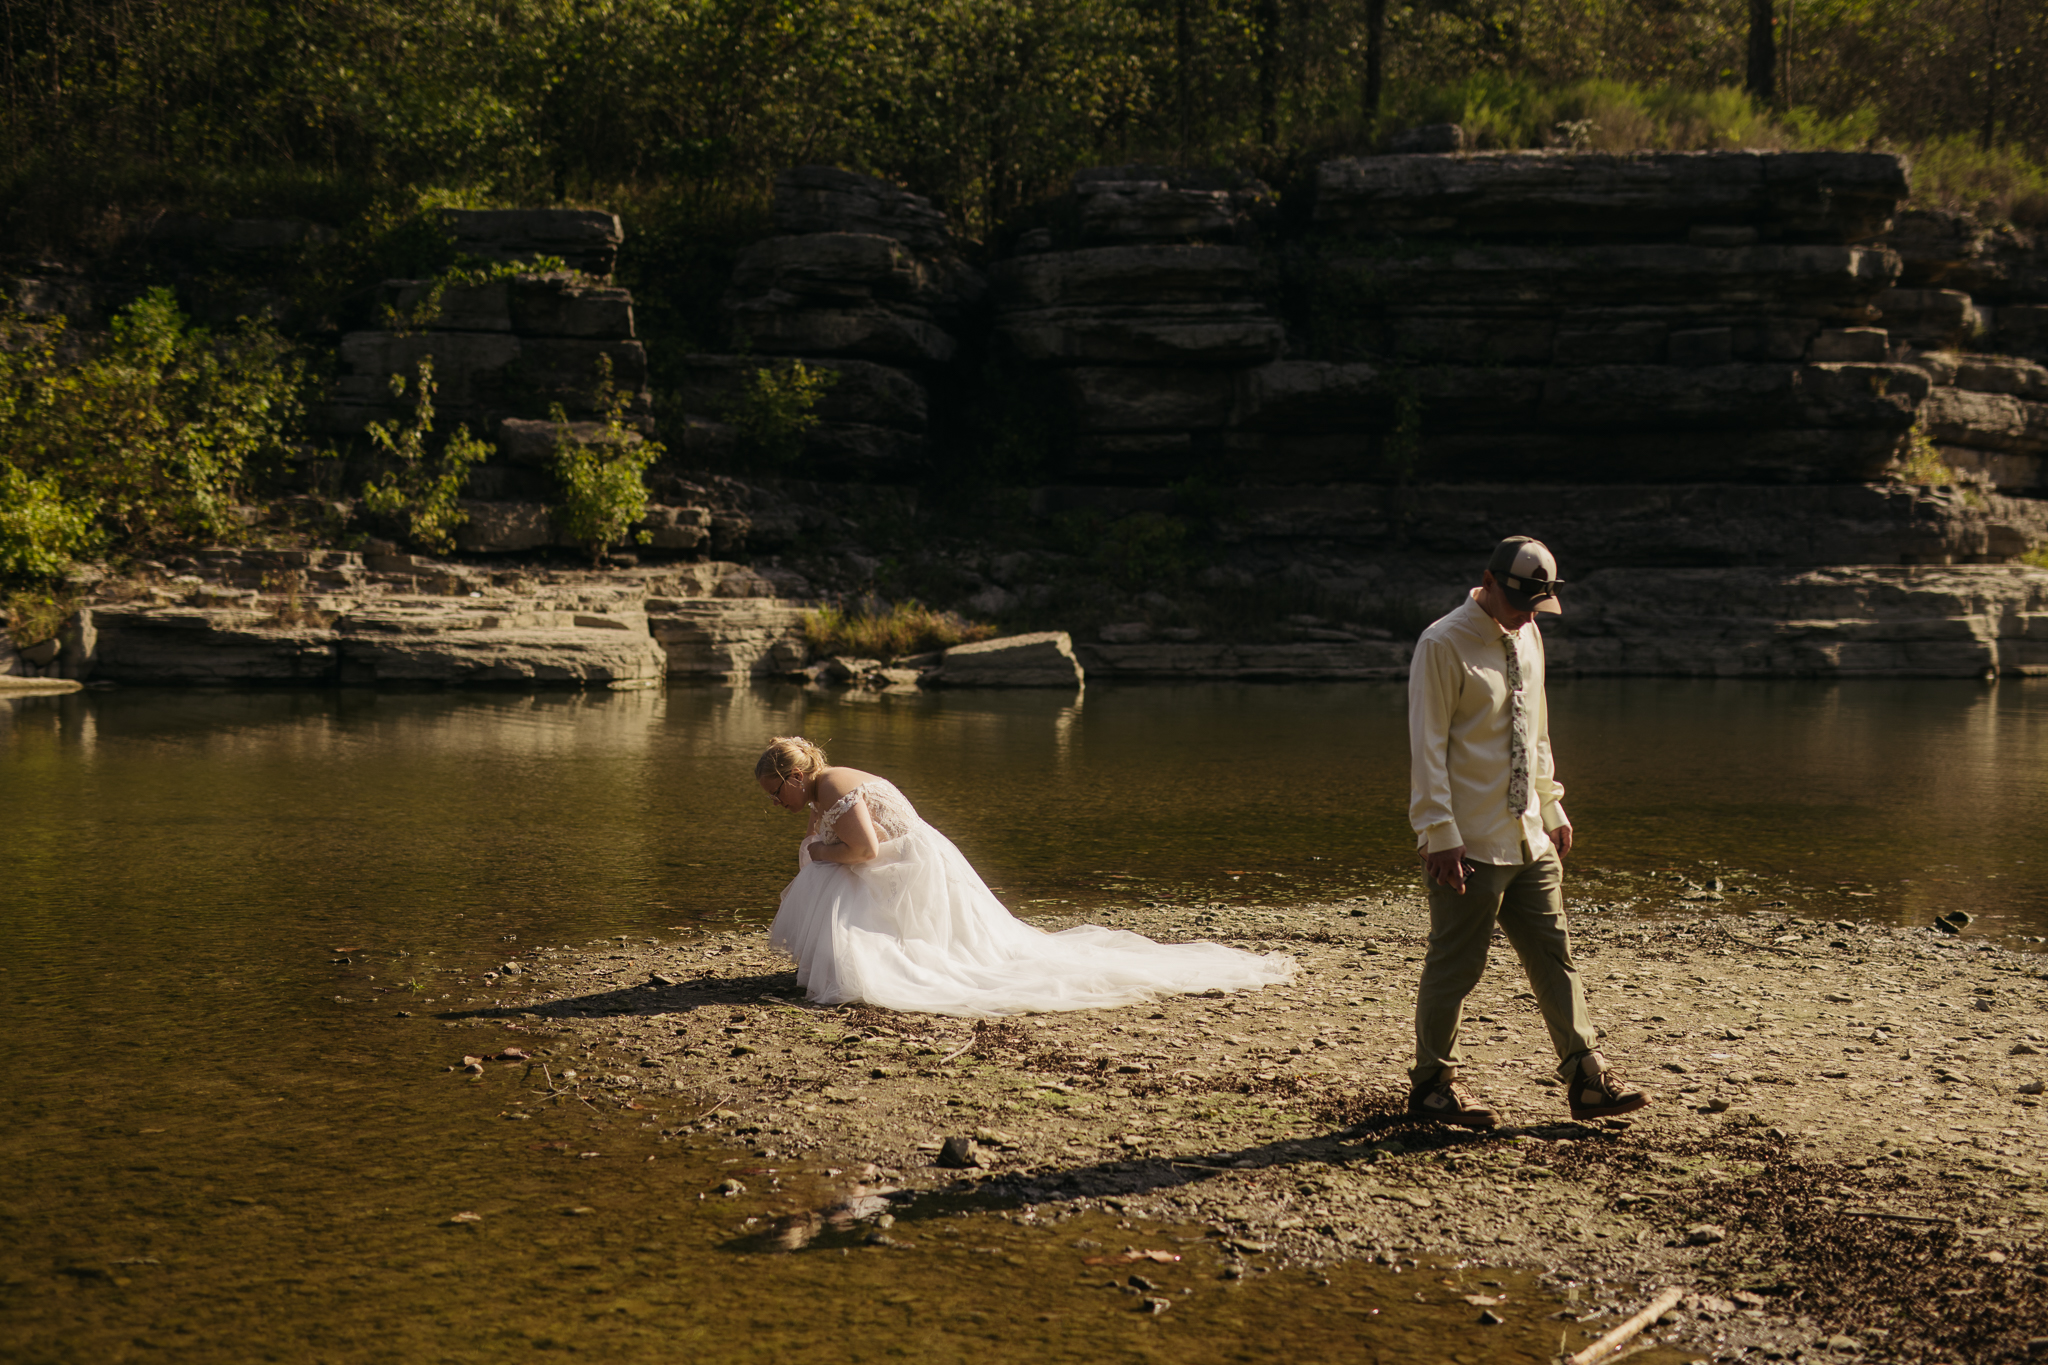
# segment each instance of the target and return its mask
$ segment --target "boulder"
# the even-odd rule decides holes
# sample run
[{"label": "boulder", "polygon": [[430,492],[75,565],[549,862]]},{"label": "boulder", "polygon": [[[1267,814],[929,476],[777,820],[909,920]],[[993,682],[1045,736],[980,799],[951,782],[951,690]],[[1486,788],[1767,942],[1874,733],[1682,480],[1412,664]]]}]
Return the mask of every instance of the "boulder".
[{"label": "boulder", "polygon": [[1416,154],[1331,160],[1316,167],[1313,221],[1317,230],[1336,235],[1681,239],[1698,224],[1752,227],[1765,239],[1842,243],[1865,240],[1885,231],[1908,190],[1904,164],[1886,153],[1657,152],[1653,153],[1498,152],[1456,157]]},{"label": "boulder", "polygon": [[937,672],[926,679],[929,684],[953,687],[1081,687],[1085,677],[1068,633],[1055,631],[1019,635],[955,646],[944,651]]},{"label": "boulder", "polygon": [[494,261],[526,261],[540,255],[561,257],[570,269],[605,278],[611,275],[624,234],[617,215],[591,210],[553,209],[489,210],[448,209],[442,213],[462,254]]},{"label": "boulder", "polygon": [[889,237],[920,251],[940,251],[950,248],[951,236],[945,217],[928,199],[868,176],[831,167],[812,165],[777,172],[774,184],[773,219],[776,230],[782,234],[861,233]]}]

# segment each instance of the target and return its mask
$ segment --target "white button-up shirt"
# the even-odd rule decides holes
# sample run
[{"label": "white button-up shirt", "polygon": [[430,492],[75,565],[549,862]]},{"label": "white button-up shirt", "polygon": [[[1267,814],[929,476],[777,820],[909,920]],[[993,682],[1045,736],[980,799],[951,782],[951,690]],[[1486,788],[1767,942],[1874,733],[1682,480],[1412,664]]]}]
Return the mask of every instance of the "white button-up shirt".
[{"label": "white button-up shirt", "polygon": [[[1533,622],[1510,634],[1480,607],[1475,588],[1463,604],[1428,627],[1419,639],[1412,659],[1408,701],[1411,756],[1411,821],[1421,849],[1436,853],[1464,845],[1466,856],[1481,864],[1521,864],[1524,841],[1532,858],[1540,858],[1552,846],[1546,832],[1569,823],[1561,803],[1565,788],[1556,780],[1548,728],[1543,638]],[[1529,797],[1521,811],[1509,807],[1511,723],[1505,649],[1518,649],[1529,744]]]}]

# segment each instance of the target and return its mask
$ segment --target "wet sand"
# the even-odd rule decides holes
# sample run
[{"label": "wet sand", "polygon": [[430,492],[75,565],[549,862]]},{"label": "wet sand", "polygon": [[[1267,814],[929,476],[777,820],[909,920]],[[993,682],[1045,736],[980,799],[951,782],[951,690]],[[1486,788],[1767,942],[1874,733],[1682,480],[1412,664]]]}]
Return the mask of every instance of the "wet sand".
[{"label": "wet sand", "polygon": [[[2048,1357],[2048,957],[1933,928],[1887,929],[1712,905],[1682,922],[1580,917],[1576,948],[1607,1055],[1654,1103],[1630,1119],[1572,1123],[1527,983],[1503,940],[1466,1013],[1467,1083],[1503,1115],[1487,1134],[1408,1123],[1403,1113],[1412,998],[1426,916],[1419,896],[1397,893],[1285,907],[1147,904],[1092,912],[1088,919],[1169,940],[1205,938],[1298,956],[1295,983],[1248,994],[1170,997],[1150,1006],[980,1021],[807,1004],[762,929],[538,953],[491,977],[464,1017],[501,1017],[523,1032],[535,1079],[565,1102],[660,1092],[697,1117],[666,1135],[839,1170],[844,1198],[805,1208],[770,1190],[729,1190],[765,1250],[835,1237],[909,1246],[897,1221],[940,1193],[1031,1221],[1110,1211],[1137,1230],[1153,1223],[1206,1229],[1226,1279],[1362,1259],[1429,1284],[1448,1266],[1530,1271],[1568,1296],[1555,1328],[1573,1351],[1668,1284],[1688,1294],[1651,1336],[1688,1359],[1844,1358],[1993,1361]],[[1476,1313],[1513,1316],[1482,1289],[1467,1299]]]}]

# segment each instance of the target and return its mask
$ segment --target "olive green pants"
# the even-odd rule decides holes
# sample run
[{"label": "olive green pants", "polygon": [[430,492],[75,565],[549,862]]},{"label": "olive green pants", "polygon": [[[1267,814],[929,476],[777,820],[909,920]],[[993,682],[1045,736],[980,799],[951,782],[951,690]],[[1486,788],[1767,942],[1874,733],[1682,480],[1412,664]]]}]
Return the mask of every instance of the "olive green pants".
[{"label": "olive green pants", "polygon": [[1463,1057],[1458,1046],[1464,1001],[1483,975],[1496,922],[1519,955],[1560,1062],[1559,1077],[1569,1080],[1579,1057],[1598,1046],[1572,953],[1561,891],[1563,867],[1554,849],[1532,861],[1512,865],[1474,864],[1463,895],[1427,878],[1432,923],[1416,1003],[1416,1062],[1410,1078],[1418,1084],[1441,1073],[1452,1080]]}]

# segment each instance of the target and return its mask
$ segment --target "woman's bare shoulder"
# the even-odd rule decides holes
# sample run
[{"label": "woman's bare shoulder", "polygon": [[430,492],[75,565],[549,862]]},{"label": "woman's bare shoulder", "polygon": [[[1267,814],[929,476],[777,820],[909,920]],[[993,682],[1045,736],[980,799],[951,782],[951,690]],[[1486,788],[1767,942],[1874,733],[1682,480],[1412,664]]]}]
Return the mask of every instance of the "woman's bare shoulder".
[{"label": "woman's bare shoulder", "polygon": [[868,782],[880,780],[876,775],[855,768],[834,766],[824,769],[819,775],[816,785],[818,803],[822,807],[837,801]]}]

